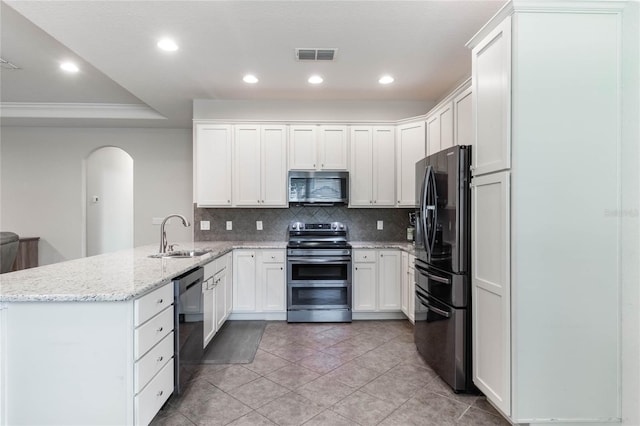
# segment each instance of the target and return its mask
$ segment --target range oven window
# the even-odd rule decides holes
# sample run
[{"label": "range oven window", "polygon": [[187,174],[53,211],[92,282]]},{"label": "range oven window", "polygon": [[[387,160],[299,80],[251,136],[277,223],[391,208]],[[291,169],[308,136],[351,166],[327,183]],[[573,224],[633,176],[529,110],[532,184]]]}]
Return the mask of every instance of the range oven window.
[{"label": "range oven window", "polygon": [[332,263],[328,262],[324,263],[299,263],[291,262],[290,267],[290,281],[304,281],[308,282],[313,281],[348,281],[349,269],[350,264],[348,262],[338,263]]},{"label": "range oven window", "polygon": [[312,307],[317,309],[335,307],[345,308],[350,306],[349,295],[349,290],[346,286],[336,287],[318,285],[316,286],[292,286],[290,289],[290,305],[296,307],[304,307],[308,308]]}]

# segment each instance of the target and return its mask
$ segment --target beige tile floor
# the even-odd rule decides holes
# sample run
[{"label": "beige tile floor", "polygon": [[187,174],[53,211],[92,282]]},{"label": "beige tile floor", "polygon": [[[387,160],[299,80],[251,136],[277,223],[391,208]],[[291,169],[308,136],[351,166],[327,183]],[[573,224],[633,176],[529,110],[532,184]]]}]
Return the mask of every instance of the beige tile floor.
[{"label": "beige tile floor", "polygon": [[332,426],[349,425],[509,425],[482,396],[454,394],[419,357],[413,342],[413,326],[407,321],[358,321],[348,324],[289,324],[285,322],[268,322],[253,363],[247,364],[221,365],[202,365],[180,399],[172,399],[153,421],[152,425],[328,425]]}]

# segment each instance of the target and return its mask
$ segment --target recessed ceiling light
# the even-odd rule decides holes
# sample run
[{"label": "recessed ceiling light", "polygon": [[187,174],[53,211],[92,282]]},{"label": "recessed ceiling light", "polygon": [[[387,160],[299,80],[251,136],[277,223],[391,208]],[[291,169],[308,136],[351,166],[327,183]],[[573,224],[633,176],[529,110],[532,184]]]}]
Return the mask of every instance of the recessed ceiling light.
[{"label": "recessed ceiling light", "polygon": [[68,72],[75,73],[79,71],[79,69],[77,65],[75,63],[71,62],[64,62],[60,64],[60,68],[65,71]]},{"label": "recessed ceiling light", "polygon": [[321,76],[317,75],[311,75],[313,76],[309,77],[308,82],[312,84],[319,84],[323,82],[323,78]]},{"label": "recessed ceiling light", "polygon": [[391,76],[389,75],[385,75],[381,77],[380,76],[379,83],[384,85],[392,83],[394,80],[395,79]]},{"label": "recessed ceiling light", "polygon": [[250,84],[254,84],[258,82],[259,81],[257,77],[251,74],[248,74],[243,77],[243,81]]},{"label": "recessed ceiling light", "polygon": [[178,50],[178,46],[175,42],[175,41],[169,38],[164,38],[160,40],[159,40],[157,44],[157,47],[165,51],[169,51],[170,52]]}]

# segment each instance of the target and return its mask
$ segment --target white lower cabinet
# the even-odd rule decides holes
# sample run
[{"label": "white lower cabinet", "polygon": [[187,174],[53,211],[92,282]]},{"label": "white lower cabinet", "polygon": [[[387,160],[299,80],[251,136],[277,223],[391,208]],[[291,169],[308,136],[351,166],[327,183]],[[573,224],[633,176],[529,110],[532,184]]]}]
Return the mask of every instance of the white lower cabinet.
[{"label": "white lower cabinet", "polygon": [[100,425],[147,425],[170,396],[174,389],[173,368],[173,284],[167,284],[134,300],[119,301],[2,303],[0,311],[0,362],[4,367],[1,374],[0,424],[7,425],[29,424]]},{"label": "white lower cabinet", "polygon": [[[233,251],[233,317],[239,319],[261,318],[278,319],[284,319],[286,314],[286,284],[285,249],[263,249],[249,250],[239,249]],[[266,314],[277,314],[274,318]]]},{"label": "white lower cabinet", "polygon": [[230,253],[210,262],[204,266],[203,301],[204,333],[203,331],[203,346],[205,349],[215,335],[220,329],[228,317],[228,313],[231,308],[230,298],[232,290],[230,286],[228,265],[232,256]]},{"label": "white lower cabinet", "polygon": [[392,249],[386,250],[362,249],[355,249],[353,253],[353,312],[381,312],[386,311],[397,312],[401,311],[401,251]]},{"label": "white lower cabinet", "polygon": [[408,252],[402,252],[402,287],[401,291],[402,295],[402,311],[411,322],[415,324],[415,267],[414,269],[415,261],[415,256],[407,253]]}]

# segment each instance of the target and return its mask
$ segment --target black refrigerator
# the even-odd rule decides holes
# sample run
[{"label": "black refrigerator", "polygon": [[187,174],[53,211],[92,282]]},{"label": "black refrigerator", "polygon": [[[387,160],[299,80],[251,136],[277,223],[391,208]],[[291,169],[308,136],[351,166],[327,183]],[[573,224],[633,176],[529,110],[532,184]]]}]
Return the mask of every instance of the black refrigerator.
[{"label": "black refrigerator", "polygon": [[471,344],[471,327],[470,232],[471,216],[470,172],[471,146],[455,146],[427,157],[416,163],[416,198],[418,205],[416,212],[416,234],[415,238],[416,254],[415,275],[416,279],[415,302],[415,340],[418,351],[432,369],[457,392],[476,392],[472,381]]}]

